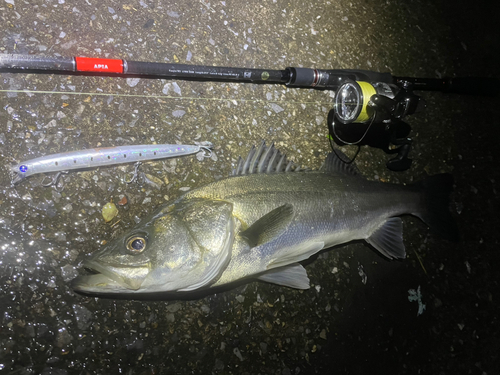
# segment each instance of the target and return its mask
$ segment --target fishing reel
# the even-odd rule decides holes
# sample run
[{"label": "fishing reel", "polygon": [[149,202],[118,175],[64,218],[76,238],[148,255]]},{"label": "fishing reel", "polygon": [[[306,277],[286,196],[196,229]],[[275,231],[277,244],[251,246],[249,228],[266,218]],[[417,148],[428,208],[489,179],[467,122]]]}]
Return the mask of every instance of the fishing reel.
[{"label": "fishing reel", "polygon": [[406,81],[399,81],[395,84],[380,82],[353,81],[349,80],[342,83],[338,88],[335,96],[334,107],[330,112],[328,118],[328,124],[331,138],[339,145],[366,145],[382,149],[388,154],[398,154],[386,162],[387,167],[394,171],[404,171],[411,167],[412,160],[408,158],[412,140],[408,137],[411,130],[410,126],[402,120],[406,116],[421,111],[425,106],[425,101],[413,93],[412,84]]}]

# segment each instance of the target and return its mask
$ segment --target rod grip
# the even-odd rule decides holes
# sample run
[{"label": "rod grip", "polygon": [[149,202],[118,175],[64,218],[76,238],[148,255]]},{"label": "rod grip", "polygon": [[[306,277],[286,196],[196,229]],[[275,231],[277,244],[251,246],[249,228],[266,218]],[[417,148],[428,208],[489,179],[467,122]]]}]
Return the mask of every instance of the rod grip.
[{"label": "rod grip", "polygon": [[0,54],[0,69],[5,70],[35,70],[62,71],[75,72],[75,63],[73,58],[61,57],[50,57],[35,55],[7,54]]}]

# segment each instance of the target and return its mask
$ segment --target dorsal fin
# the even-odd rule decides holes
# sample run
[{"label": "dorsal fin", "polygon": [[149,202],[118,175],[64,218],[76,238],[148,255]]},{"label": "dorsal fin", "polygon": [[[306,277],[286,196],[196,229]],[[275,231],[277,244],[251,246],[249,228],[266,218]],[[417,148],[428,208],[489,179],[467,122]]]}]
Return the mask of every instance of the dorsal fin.
[{"label": "dorsal fin", "polygon": [[338,173],[346,175],[360,175],[358,168],[353,164],[351,162],[347,156],[339,150],[334,150],[333,152],[329,153],[322,166],[320,169],[320,171],[328,173]]},{"label": "dorsal fin", "polygon": [[[269,146],[267,146],[263,140],[259,147],[253,145],[246,159],[239,157],[236,167],[231,171],[230,176],[236,176],[261,173],[276,173],[306,171],[311,169],[305,168],[301,168],[292,161],[288,161],[285,154],[282,154],[279,150],[274,147],[274,142]],[[320,172],[350,175],[361,175],[356,166],[349,161],[349,158],[338,149],[333,152],[329,153],[322,166],[319,170]]]},{"label": "dorsal fin", "polygon": [[254,145],[245,160],[239,157],[236,168],[232,170],[230,176],[235,176],[260,173],[276,173],[302,171],[307,169],[301,168],[291,161],[287,161],[286,155],[281,153],[278,149],[275,148],[273,142],[270,146],[266,146],[265,141],[263,141],[257,149]]}]

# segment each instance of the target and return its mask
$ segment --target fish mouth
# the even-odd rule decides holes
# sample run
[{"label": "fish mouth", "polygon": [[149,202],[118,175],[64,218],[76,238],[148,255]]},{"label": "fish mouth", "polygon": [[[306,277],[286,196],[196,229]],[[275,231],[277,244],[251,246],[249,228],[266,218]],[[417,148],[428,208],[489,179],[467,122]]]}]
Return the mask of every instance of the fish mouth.
[{"label": "fish mouth", "polygon": [[148,265],[120,267],[99,263],[95,261],[89,260],[84,262],[83,266],[95,273],[92,274],[79,276],[73,280],[72,287],[75,291],[85,293],[105,293],[136,292],[140,289],[149,271]]}]

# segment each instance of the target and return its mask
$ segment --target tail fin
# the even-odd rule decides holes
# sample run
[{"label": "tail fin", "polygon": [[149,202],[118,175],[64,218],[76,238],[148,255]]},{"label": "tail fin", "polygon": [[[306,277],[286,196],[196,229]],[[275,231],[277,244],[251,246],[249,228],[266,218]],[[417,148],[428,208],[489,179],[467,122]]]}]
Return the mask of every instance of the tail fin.
[{"label": "tail fin", "polygon": [[423,190],[423,204],[422,211],[417,214],[430,228],[434,232],[446,239],[453,241],[459,241],[459,234],[457,225],[449,210],[449,196],[452,191],[453,183],[453,177],[449,174],[437,174],[413,185]]}]

